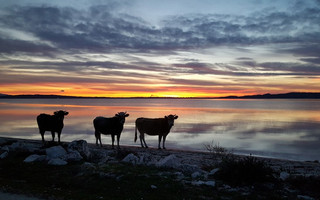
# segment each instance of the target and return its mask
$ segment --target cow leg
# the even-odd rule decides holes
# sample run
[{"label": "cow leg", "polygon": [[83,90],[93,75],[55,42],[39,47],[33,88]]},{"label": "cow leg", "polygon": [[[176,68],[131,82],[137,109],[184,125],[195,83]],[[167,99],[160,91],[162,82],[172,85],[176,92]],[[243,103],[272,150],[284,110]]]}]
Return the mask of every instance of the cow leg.
[{"label": "cow leg", "polygon": [[52,141],[54,141],[55,136],[55,132],[53,131],[51,131],[52,137]]},{"label": "cow leg", "polygon": [[100,147],[102,147],[101,136],[101,135],[100,133],[98,138],[100,143]]},{"label": "cow leg", "polygon": [[[148,148],[148,147],[145,141],[144,134],[140,134],[140,141],[141,141],[141,145],[142,147]],[[144,143],[144,145],[143,144]],[[145,146],[144,146],[145,145]]]},{"label": "cow leg", "polygon": [[44,144],[45,143],[44,136],[45,131],[41,132],[40,132],[42,139],[42,143]]},{"label": "cow leg", "polygon": [[162,136],[160,135],[159,134],[158,145],[158,149],[161,149],[160,145],[161,143]]},{"label": "cow leg", "polygon": [[111,135],[112,139],[112,149],[114,149],[114,147],[115,135]]},{"label": "cow leg", "polygon": [[62,131],[58,132],[58,142],[60,145],[60,140],[61,132]]},{"label": "cow leg", "polygon": [[[163,149],[167,149],[165,147],[166,135],[164,135],[163,138]],[[160,144],[159,142],[159,146],[160,148]]]},{"label": "cow leg", "polygon": [[95,131],[96,145],[99,146],[98,141],[100,142],[100,147],[102,147],[101,136],[100,132],[99,132],[95,130]]},{"label": "cow leg", "polygon": [[120,135],[117,135],[117,148],[120,149],[119,141],[120,139]]}]

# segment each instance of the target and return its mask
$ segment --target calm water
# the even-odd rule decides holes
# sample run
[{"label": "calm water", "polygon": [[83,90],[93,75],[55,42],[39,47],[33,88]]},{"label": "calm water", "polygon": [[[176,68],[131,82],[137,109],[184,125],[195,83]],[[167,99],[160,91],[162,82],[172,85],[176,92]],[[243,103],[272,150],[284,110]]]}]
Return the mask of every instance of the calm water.
[{"label": "calm water", "polygon": [[[134,142],[134,120],[139,117],[162,117],[169,114],[175,114],[179,116],[167,139],[166,147],[170,149],[189,149],[205,151],[204,144],[208,144],[213,141],[221,146],[238,153],[298,160],[320,160],[320,100],[215,100],[161,99],[106,99],[102,100],[94,99],[13,99],[8,100],[0,99],[0,136],[33,139],[41,139],[36,122],[36,116],[41,113],[52,113],[57,110],[64,109],[70,113],[64,120],[65,125],[61,137],[62,141],[70,141],[80,139],[84,139],[91,143],[95,142],[92,120],[97,116],[112,117],[116,112],[127,111],[130,115],[127,119],[121,136],[120,145],[140,145]],[[146,136],[146,143],[152,147],[157,147],[157,136]],[[102,144],[111,144],[111,136],[102,136]],[[45,140],[51,140],[51,134],[46,131]]]}]

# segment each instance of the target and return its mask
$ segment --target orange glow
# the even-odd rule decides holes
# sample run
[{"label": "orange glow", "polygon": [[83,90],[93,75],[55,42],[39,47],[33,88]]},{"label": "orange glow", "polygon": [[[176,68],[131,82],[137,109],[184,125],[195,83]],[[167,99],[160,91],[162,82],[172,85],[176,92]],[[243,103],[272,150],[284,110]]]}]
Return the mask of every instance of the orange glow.
[{"label": "orange glow", "polygon": [[[53,95],[73,96],[90,97],[118,97],[122,98],[133,97],[174,97],[178,98],[199,97],[203,98],[208,97],[240,96],[249,95],[269,93],[278,94],[276,93],[297,92],[318,92],[317,87],[314,87],[307,90],[304,89],[281,86],[281,82],[279,82],[279,88],[257,87],[252,85],[238,87],[233,90],[227,90],[222,86],[217,87],[209,86],[205,86],[201,87],[199,86],[162,84],[162,85],[156,83],[144,84],[117,84],[87,83],[52,83],[30,84],[2,84],[1,87],[0,93],[12,95],[26,94]],[[300,83],[304,88],[305,83]],[[257,85],[261,80],[257,79]]]}]

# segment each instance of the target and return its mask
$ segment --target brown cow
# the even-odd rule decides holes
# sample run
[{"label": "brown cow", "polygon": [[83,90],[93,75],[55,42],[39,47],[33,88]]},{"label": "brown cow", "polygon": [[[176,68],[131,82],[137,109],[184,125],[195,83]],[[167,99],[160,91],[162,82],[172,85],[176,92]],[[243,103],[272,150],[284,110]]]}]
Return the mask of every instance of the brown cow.
[{"label": "brown cow", "polygon": [[161,149],[160,145],[162,137],[163,139],[163,149],[165,149],[165,142],[166,138],[170,131],[170,130],[174,124],[174,120],[178,118],[178,116],[176,115],[169,115],[162,118],[156,118],[152,119],[148,118],[140,118],[136,119],[135,136],[134,140],[136,143],[137,137],[137,129],[139,130],[140,134],[140,138],[141,146],[144,147],[148,148],[144,138],[144,134],[153,135],[158,135],[159,137],[159,141],[158,148]]},{"label": "brown cow", "polygon": [[63,122],[64,118],[64,116],[69,114],[68,112],[61,110],[54,112],[54,115],[45,114],[41,114],[37,116],[37,121],[40,133],[42,138],[42,142],[44,143],[44,135],[45,131],[51,131],[52,137],[52,141],[54,141],[55,136],[55,132],[59,133],[58,134],[58,141],[60,144],[60,137],[62,130],[64,126]]},{"label": "brown cow", "polygon": [[115,134],[117,137],[117,147],[120,148],[119,142],[121,133],[122,132],[125,121],[125,118],[129,116],[129,114],[125,112],[120,112],[116,114],[114,115],[116,116],[109,118],[101,117],[97,117],[93,120],[94,130],[95,128],[96,145],[98,145],[98,139],[100,143],[101,148],[102,147],[101,136],[101,134],[105,134],[106,135],[110,134],[112,139],[112,148],[114,148]]}]

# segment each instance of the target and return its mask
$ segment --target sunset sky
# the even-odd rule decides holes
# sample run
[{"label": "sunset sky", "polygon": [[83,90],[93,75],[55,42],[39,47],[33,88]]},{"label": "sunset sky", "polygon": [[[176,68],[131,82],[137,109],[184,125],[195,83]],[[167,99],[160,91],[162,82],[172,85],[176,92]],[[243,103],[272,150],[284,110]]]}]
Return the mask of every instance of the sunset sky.
[{"label": "sunset sky", "polygon": [[60,0],[51,1],[43,0],[0,0],[0,94],[44,94],[117,97],[148,97],[152,96],[187,97],[214,97],[232,95],[244,95],[270,93],[303,92],[320,92],[320,0],[245,0],[241,1],[221,0],[113,0],[108,1]]}]

